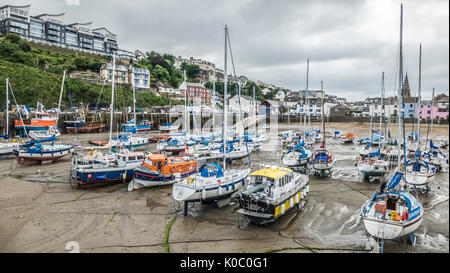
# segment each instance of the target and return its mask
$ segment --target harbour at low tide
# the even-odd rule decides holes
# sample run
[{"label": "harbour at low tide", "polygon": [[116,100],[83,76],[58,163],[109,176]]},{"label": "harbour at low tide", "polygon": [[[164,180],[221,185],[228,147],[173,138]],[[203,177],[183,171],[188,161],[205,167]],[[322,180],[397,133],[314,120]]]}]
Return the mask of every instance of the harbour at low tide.
[{"label": "harbour at low tide", "polygon": [[[236,211],[240,205],[235,201],[221,209],[213,205],[190,204],[188,216],[183,216],[183,206],[172,198],[172,186],[145,188],[129,192],[125,183],[102,187],[95,187],[82,190],[72,189],[69,182],[70,156],[55,163],[19,167],[14,157],[0,161],[1,180],[0,187],[0,252],[68,252],[67,242],[78,242],[81,252],[251,252],[367,252],[376,251],[374,241],[370,239],[362,224],[356,225],[356,217],[360,212],[361,204],[379,188],[379,183],[362,182],[358,170],[355,166],[357,150],[362,146],[355,144],[341,144],[330,136],[333,129],[352,130],[356,137],[365,137],[369,128],[368,124],[329,122],[327,126],[327,147],[335,154],[337,162],[331,178],[319,179],[310,175],[310,191],[304,207],[300,212],[290,211],[276,222],[261,226],[251,225],[240,219]],[[448,173],[437,173],[430,184],[432,190],[427,194],[418,196],[425,210],[423,222],[415,233],[417,240],[416,245],[412,246],[402,238],[385,242],[384,252],[449,252],[448,209]],[[298,128],[299,124],[278,124],[278,131],[268,131],[269,138],[279,138],[275,145],[268,145],[250,154],[252,170],[260,169],[261,165],[281,165],[281,140],[277,133],[290,129]],[[438,125],[433,128],[433,140],[448,139],[448,125]],[[107,139],[107,134],[77,135],[83,146],[91,139]],[[77,136],[62,134],[60,142],[72,142]],[[152,152],[156,151],[156,144],[149,144],[138,150]],[[237,161],[234,166],[241,167],[241,162]]]}]

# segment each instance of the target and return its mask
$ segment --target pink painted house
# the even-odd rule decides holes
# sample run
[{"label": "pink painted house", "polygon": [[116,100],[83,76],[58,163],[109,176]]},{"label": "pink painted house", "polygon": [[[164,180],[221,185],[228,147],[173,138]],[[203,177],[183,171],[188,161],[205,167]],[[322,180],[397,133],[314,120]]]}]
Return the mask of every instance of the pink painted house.
[{"label": "pink painted house", "polygon": [[[449,112],[447,111],[442,111],[443,109],[438,106],[434,106],[431,110],[431,105],[422,105],[422,109],[421,116],[420,116],[422,119],[426,119],[430,117],[430,109],[431,111],[431,119],[435,120],[436,119],[447,119],[449,114]],[[420,115],[419,114],[419,109],[417,109],[416,116]]]}]

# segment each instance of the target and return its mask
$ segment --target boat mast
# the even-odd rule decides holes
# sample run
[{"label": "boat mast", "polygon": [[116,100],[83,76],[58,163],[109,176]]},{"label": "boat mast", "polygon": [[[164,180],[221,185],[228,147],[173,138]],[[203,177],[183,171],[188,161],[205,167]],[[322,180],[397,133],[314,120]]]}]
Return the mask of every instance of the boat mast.
[{"label": "boat mast", "polygon": [[369,133],[370,139],[370,147],[372,147],[373,143],[373,123],[374,107],[374,101],[373,99],[370,105],[370,114],[371,112],[370,119],[370,135]]},{"label": "boat mast", "polygon": [[113,122],[114,104],[114,97],[115,79],[115,52],[113,55],[113,59],[112,78],[112,93],[111,100],[110,119],[110,127],[109,142],[111,145],[112,137]]},{"label": "boat mast", "polygon": [[381,99],[381,105],[380,114],[379,131],[379,140],[380,144],[379,144],[381,147],[381,139],[382,129],[382,125],[384,114],[384,91],[385,93],[384,86],[384,72],[382,72],[382,82]]},{"label": "boat mast", "polygon": [[256,126],[257,122],[256,115],[257,113],[256,104],[257,106],[256,102],[255,91],[255,86],[253,86],[253,102],[255,103],[255,107],[256,108],[252,109],[252,113],[254,110],[254,114],[253,115],[255,119],[255,127],[254,125],[255,134],[257,134],[257,130]]},{"label": "boat mast", "polygon": [[[400,47],[399,74],[399,81],[398,100],[397,98],[398,104],[398,132],[397,136],[398,156],[398,167],[400,167],[401,163],[401,138],[402,134],[401,125],[401,115],[403,115],[404,109],[403,111],[403,106],[400,102],[401,97],[402,99],[403,89],[403,82],[402,51],[402,35],[403,13],[403,4],[401,4],[400,26]],[[404,173],[406,174],[406,170]],[[405,158],[406,160],[406,155]]]},{"label": "boat mast", "polygon": [[224,108],[223,110],[224,114],[223,135],[223,151],[224,155],[223,168],[225,172],[226,166],[226,151],[227,131],[227,83],[228,79],[227,70],[227,45],[228,29],[226,24],[225,27],[225,42],[224,63]]},{"label": "boat mast", "polygon": [[[308,92],[309,88],[309,59],[307,59],[307,72],[306,89],[306,93]],[[309,103],[309,99],[307,96],[308,112],[308,124],[311,131],[311,125],[310,114]]]},{"label": "boat mast", "polygon": [[64,85],[65,78],[66,72],[66,70],[64,70],[63,73],[63,78],[62,80],[60,93],[58,105],[57,118],[57,122],[59,119],[60,111],[62,96]]},{"label": "boat mast", "polygon": [[[6,78],[6,135],[8,138],[9,140],[9,93],[8,95],[9,91],[8,89],[9,85],[9,78]],[[20,109],[19,110],[20,112]]]},{"label": "boat mast", "polygon": [[189,135],[190,124],[188,124],[189,117],[188,114],[187,106],[188,96],[187,92],[188,92],[187,88],[186,79],[186,70],[184,70],[184,78],[183,82],[182,87],[185,88],[185,114],[185,119],[184,123],[186,132],[186,135]]},{"label": "boat mast", "polygon": [[135,89],[135,85],[133,81],[133,114],[135,125],[136,129],[137,127],[136,111],[136,104]]},{"label": "boat mast", "polygon": [[418,147],[420,150],[420,143],[421,133],[420,129],[421,113],[421,66],[422,50],[422,46],[420,43],[419,54],[419,78],[418,97],[418,108],[419,106],[418,115]]},{"label": "boat mast", "polygon": [[325,149],[326,142],[325,131],[324,113],[324,98],[323,85],[323,81],[321,81],[322,97],[322,124],[323,130],[322,134],[323,142],[323,149]]},{"label": "boat mast", "polygon": [[[385,139],[388,135],[389,134],[390,136],[390,130],[391,114],[391,103],[392,105],[391,97],[389,97],[389,101],[388,110],[389,115],[387,125],[387,131],[385,135]],[[390,142],[390,139],[389,140]]]},{"label": "boat mast", "polygon": [[436,88],[433,88],[432,97],[432,101],[430,111],[430,119],[427,134],[427,138],[426,142],[428,143],[428,139],[431,138],[432,127],[433,123],[433,118],[432,114],[434,106],[435,96],[434,97],[435,89]]},{"label": "boat mast", "polygon": [[[215,79],[215,68],[214,66],[213,75],[213,83],[212,81],[213,87],[213,92],[214,96],[218,97],[217,92],[216,94]],[[215,123],[215,115],[214,110],[212,114],[213,118],[212,131],[214,137],[215,131],[214,133]],[[215,105],[213,109],[216,108]]]}]

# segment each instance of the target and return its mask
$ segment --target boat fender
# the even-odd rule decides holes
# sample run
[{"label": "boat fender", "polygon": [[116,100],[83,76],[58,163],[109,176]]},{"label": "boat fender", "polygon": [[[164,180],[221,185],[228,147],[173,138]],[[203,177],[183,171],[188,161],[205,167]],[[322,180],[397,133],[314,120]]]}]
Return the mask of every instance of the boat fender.
[{"label": "boat fender", "polygon": [[245,186],[245,179],[242,179],[242,186]]},{"label": "boat fender", "polygon": [[360,215],[362,214],[359,214],[356,219],[356,225],[359,225],[361,221],[362,216]]},{"label": "boat fender", "polygon": [[132,191],[134,188],[134,181],[130,181],[128,185],[128,191]]},{"label": "boat fender", "polygon": [[235,183],[233,181],[231,185],[232,187],[233,192],[235,189]]},{"label": "boat fender", "polygon": [[218,195],[221,195],[222,193],[222,188],[219,182],[218,191]]},{"label": "boat fender", "polygon": [[299,196],[297,193],[295,196],[295,203],[299,203]]},{"label": "boat fender", "polygon": [[202,190],[202,198],[203,200],[206,199],[206,190],[204,187]]},{"label": "boat fender", "polygon": [[284,214],[285,212],[285,205],[283,204],[281,204],[281,214]]},{"label": "boat fender", "polygon": [[290,199],[290,207],[293,207],[294,205],[294,200],[292,196]]},{"label": "boat fender", "polygon": [[125,171],[122,175],[123,182],[124,181],[125,181],[127,176]]},{"label": "boat fender", "polygon": [[229,184],[226,185],[226,190],[229,191]]}]

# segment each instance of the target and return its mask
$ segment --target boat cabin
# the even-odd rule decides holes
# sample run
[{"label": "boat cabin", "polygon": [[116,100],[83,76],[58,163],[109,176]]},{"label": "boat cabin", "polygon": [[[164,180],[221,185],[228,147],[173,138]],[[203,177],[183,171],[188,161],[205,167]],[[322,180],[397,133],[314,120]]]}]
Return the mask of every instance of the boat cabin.
[{"label": "boat cabin", "polygon": [[317,150],[312,157],[314,163],[327,163],[331,162],[332,158],[332,153],[326,150]]},{"label": "boat cabin", "polygon": [[191,171],[197,168],[197,161],[191,160],[191,162],[188,158],[178,157],[167,157],[162,154],[153,154],[144,160],[142,165],[148,168],[152,171],[159,173],[159,174],[164,175],[175,173],[183,173]]},{"label": "boat cabin", "polygon": [[144,154],[141,152],[134,152],[130,153],[119,153],[115,154],[115,162],[118,166],[125,165],[128,163],[131,163],[140,162],[144,160]]},{"label": "boat cabin", "polygon": [[[249,175],[249,185],[248,189],[242,193],[251,196],[253,195],[257,198],[258,193],[267,195],[267,197],[272,197],[277,200],[281,195],[290,190],[295,183],[291,183],[294,179],[294,174],[292,170],[287,168],[281,167],[274,167],[270,168],[265,168],[254,172]],[[300,181],[297,178],[296,183]]]}]

